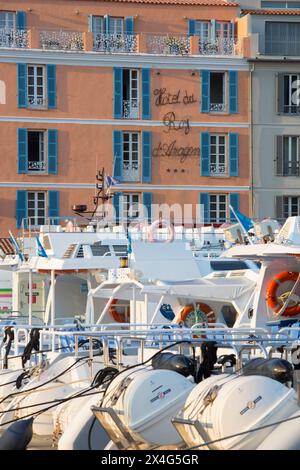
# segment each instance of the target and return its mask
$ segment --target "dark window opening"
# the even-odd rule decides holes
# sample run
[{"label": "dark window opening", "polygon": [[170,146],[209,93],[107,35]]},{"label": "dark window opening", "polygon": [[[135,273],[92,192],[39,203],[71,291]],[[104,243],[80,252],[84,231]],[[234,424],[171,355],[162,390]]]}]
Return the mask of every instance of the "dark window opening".
[{"label": "dark window opening", "polygon": [[224,90],[225,74],[223,73],[211,73],[210,76],[210,103],[211,111],[225,111],[225,97]]},{"label": "dark window opening", "polygon": [[44,150],[44,133],[39,131],[40,132],[34,131],[29,131],[28,134],[28,171],[45,171]]}]

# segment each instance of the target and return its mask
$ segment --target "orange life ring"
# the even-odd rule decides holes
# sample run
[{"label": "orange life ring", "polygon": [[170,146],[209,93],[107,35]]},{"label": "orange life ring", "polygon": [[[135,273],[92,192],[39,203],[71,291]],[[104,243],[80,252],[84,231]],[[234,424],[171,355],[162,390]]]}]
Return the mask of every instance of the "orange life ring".
[{"label": "orange life ring", "polygon": [[109,309],[109,313],[114,320],[118,323],[125,323],[125,315],[118,312],[115,307],[118,301],[117,299],[113,299],[110,305]]},{"label": "orange life ring", "polygon": [[[280,301],[277,295],[278,288],[285,282],[290,281],[295,282],[298,280],[299,272],[281,272],[272,279],[267,286],[266,297],[267,304],[274,312],[276,315],[280,311],[284,302],[283,300]],[[297,304],[286,308],[282,315],[282,316],[291,317],[300,314],[300,301]]]},{"label": "orange life ring", "polygon": [[[216,323],[216,319],[215,312],[212,310],[210,306],[204,303],[200,303],[196,305],[198,305],[200,310],[205,314],[208,320],[208,323]],[[179,323],[183,322],[184,324],[186,319],[189,314],[190,313],[195,310],[195,309],[194,305],[190,304],[184,307],[181,311],[179,315],[178,322]]]}]

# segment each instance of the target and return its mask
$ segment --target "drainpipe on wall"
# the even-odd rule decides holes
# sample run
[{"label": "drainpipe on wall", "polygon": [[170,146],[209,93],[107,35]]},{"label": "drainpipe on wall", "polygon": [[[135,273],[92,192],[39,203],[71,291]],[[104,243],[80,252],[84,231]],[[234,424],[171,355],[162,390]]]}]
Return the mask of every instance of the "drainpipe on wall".
[{"label": "drainpipe on wall", "polygon": [[254,183],[253,178],[253,172],[254,174],[253,167],[253,98],[252,100],[253,94],[253,87],[252,89],[253,81],[253,73],[255,70],[255,64],[251,63],[250,66],[250,83],[249,90],[250,112],[250,128],[249,151],[249,167],[250,173],[249,177],[250,183],[250,192],[249,209],[250,217],[254,217],[254,209],[255,201],[253,187]]}]

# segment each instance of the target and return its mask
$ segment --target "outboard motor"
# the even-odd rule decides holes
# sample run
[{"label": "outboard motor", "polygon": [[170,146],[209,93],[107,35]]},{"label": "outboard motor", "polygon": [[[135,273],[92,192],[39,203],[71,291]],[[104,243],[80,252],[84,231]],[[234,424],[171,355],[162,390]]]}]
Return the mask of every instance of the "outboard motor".
[{"label": "outboard motor", "polygon": [[263,376],[268,377],[277,381],[283,384],[293,381],[293,366],[287,361],[283,359],[277,358],[264,359],[262,358],[256,358],[249,361],[243,368],[242,375],[247,376]]}]

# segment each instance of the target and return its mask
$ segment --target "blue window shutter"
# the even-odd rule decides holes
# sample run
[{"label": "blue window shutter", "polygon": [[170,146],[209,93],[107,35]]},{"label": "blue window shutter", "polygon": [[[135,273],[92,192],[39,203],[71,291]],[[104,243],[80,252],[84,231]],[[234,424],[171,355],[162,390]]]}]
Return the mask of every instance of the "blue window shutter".
[{"label": "blue window shutter", "polygon": [[239,164],[239,160],[238,156],[239,150],[239,135],[236,133],[229,133],[229,158],[230,162],[229,163],[229,167],[230,171],[229,172],[230,176],[238,176],[239,172],[238,170]]},{"label": "blue window shutter", "polygon": [[17,11],[16,13],[16,17],[17,29],[20,30],[25,30],[26,22],[26,13],[23,11]]},{"label": "blue window shutter", "polygon": [[49,129],[48,132],[48,173],[51,174],[57,174],[58,164],[58,131],[55,129]]},{"label": "blue window shutter", "polygon": [[27,65],[25,64],[17,64],[18,82],[18,107],[21,108],[26,108],[27,106]]},{"label": "blue window shutter", "polygon": [[112,199],[114,211],[115,211],[115,219],[117,223],[119,223],[121,218],[122,213],[121,215],[122,193],[117,192],[119,193],[113,193],[113,199]]},{"label": "blue window shutter", "polygon": [[202,206],[200,209],[200,215],[201,213],[204,219],[203,222],[205,224],[209,223],[210,219],[209,214],[209,194],[207,193],[200,193],[200,206]]},{"label": "blue window shutter", "polygon": [[210,72],[206,70],[203,70],[201,75],[202,79],[202,88],[201,97],[202,95],[201,104],[201,111],[204,113],[208,113],[210,110]]},{"label": "blue window shutter", "polygon": [[142,182],[145,183],[150,183],[152,180],[152,133],[149,131],[143,131],[142,134]]},{"label": "blue window shutter", "polygon": [[134,18],[132,17],[126,17],[125,20],[125,33],[128,34],[133,34],[134,30]]},{"label": "blue window shutter", "polygon": [[143,195],[143,206],[144,206],[146,210],[148,224],[152,222],[152,193],[150,192],[144,192]]},{"label": "blue window shutter", "polygon": [[88,32],[93,32],[93,15],[88,15]]},{"label": "blue window shutter", "polygon": [[19,128],[18,131],[18,173],[21,174],[26,174],[28,170],[28,150],[27,133],[27,129],[21,128]]},{"label": "blue window shutter", "polygon": [[229,74],[229,113],[237,113],[238,111],[238,73],[235,71],[230,71]]},{"label": "blue window shutter", "polygon": [[[235,210],[239,210],[239,194],[237,193],[231,193],[230,196],[230,204],[233,208]],[[233,222],[237,222],[235,217],[231,210],[230,212],[230,221]]]},{"label": "blue window shutter", "polygon": [[150,87],[150,69],[142,69],[142,119],[151,119],[151,106]]},{"label": "blue window shutter", "polygon": [[56,107],[56,65],[47,65],[47,85],[48,105],[48,109],[55,109]]},{"label": "blue window shutter", "polygon": [[210,176],[210,133],[206,132],[202,132],[204,133],[201,133],[201,153],[200,157],[201,161],[200,170],[200,175],[203,176]]},{"label": "blue window shutter", "polygon": [[21,228],[22,226],[22,220],[25,219],[24,222],[24,228],[28,227],[27,226],[27,192],[23,190],[17,190],[16,197],[16,224],[17,228]]},{"label": "blue window shutter", "polygon": [[119,68],[115,67],[114,70],[114,118],[117,119],[121,119],[122,117],[122,99],[123,95],[122,91],[123,81],[123,72],[122,68]]},{"label": "blue window shutter", "polygon": [[122,132],[114,129],[113,134],[113,177],[114,177],[118,179],[122,179],[123,173],[123,147],[122,136]]},{"label": "blue window shutter", "polygon": [[108,15],[104,15],[104,22],[105,30],[106,34],[109,34],[110,32],[110,17]]},{"label": "blue window shutter", "polygon": [[59,191],[50,190],[52,191],[48,191],[48,216],[50,223],[50,225],[54,225],[59,224]]},{"label": "blue window shutter", "polygon": [[193,19],[189,19],[188,22],[188,35],[190,36],[194,36],[195,34],[195,20]]}]

